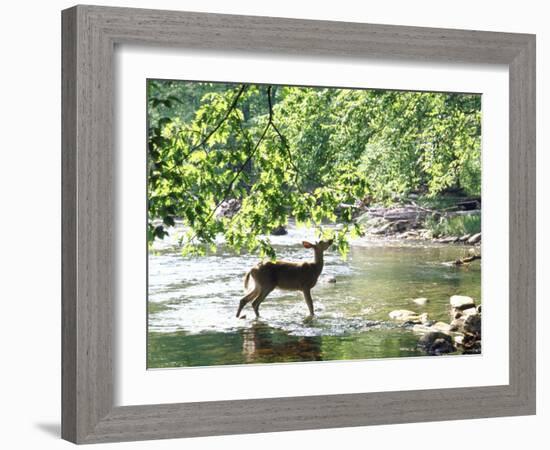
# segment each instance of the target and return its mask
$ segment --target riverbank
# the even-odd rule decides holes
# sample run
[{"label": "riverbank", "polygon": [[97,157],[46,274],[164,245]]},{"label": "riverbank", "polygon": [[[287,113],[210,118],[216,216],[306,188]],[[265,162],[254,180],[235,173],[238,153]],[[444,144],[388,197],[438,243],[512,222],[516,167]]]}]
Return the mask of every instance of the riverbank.
[{"label": "riverbank", "polygon": [[437,209],[420,205],[412,200],[407,201],[391,206],[378,206],[366,207],[356,213],[355,221],[364,228],[365,236],[372,238],[380,238],[396,240],[409,240],[430,241],[438,243],[475,246],[480,247],[482,238],[481,229],[481,205],[478,200],[466,199],[459,199],[451,203],[447,202],[444,208]]}]

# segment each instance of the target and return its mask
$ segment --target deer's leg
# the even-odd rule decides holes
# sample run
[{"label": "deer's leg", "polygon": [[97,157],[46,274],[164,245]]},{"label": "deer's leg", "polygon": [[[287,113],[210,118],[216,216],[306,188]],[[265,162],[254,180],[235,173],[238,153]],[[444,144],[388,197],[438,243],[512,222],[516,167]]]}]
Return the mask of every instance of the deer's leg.
[{"label": "deer's leg", "polygon": [[264,289],[252,303],[252,306],[256,315],[256,317],[260,317],[259,310],[260,305],[274,288],[267,288],[269,289]]},{"label": "deer's leg", "polygon": [[314,315],[314,311],[313,302],[310,290],[309,289],[305,289],[303,292],[304,298],[308,307],[310,315],[310,317],[313,317]]},{"label": "deer's leg", "polygon": [[241,312],[245,305],[252,300],[258,295],[258,291],[254,290],[253,291],[244,296],[241,300],[240,300],[238,309],[236,315],[237,318],[239,318]]}]

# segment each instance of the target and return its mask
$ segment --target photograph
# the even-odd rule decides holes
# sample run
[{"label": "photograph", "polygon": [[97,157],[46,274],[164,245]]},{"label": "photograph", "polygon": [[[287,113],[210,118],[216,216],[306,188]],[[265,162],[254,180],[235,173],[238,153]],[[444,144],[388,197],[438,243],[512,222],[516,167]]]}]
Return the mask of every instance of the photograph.
[{"label": "photograph", "polygon": [[91,450],[292,450],[332,450],[355,444],[391,449],[424,450],[428,447],[516,450],[549,441],[550,393],[547,384],[550,361],[547,299],[550,295],[550,219],[549,132],[550,30],[544,2],[423,3],[399,0],[393,2],[199,1],[103,1],[98,4],[30,0],[2,5],[3,80],[3,227],[2,420],[2,449],[66,450],[72,445],[92,445]]},{"label": "photograph", "polygon": [[421,92],[358,88],[150,79],[146,81],[147,121],[147,369],[206,366],[358,360],[481,353],[481,150],[482,96],[478,93]]}]

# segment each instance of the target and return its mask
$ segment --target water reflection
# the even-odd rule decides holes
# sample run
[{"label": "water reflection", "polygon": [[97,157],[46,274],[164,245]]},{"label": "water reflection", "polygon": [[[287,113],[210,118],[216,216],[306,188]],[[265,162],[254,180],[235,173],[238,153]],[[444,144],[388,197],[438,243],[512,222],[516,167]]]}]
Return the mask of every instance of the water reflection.
[{"label": "water reflection", "polygon": [[242,330],[243,345],[242,346],[242,351],[245,363],[266,362],[266,360],[278,361],[282,362],[287,361],[321,361],[321,338],[316,336],[288,336],[283,340],[278,340],[272,328],[261,322],[256,322],[249,328]]},{"label": "water reflection", "polygon": [[250,364],[255,363],[279,363],[368,359],[377,358],[417,356],[425,354],[416,347],[418,337],[411,331],[404,328],[385,326],[374,327],[369,330],[340,336],[294,336],[263,323],[257,323],[239,331],[231,332],[212,332],[189,335],[182,332],[168,333],[149,333],[148,344],[148,367],[152,368]]}]

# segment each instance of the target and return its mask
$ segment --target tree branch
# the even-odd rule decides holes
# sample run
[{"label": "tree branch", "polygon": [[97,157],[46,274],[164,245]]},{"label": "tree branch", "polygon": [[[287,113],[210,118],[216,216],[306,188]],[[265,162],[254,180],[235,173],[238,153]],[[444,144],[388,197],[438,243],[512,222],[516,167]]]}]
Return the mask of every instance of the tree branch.
[{"label": "tree branch", "polygon": [[[234,184],[246,166],[251,160],[255,154],[266,135],[268,131],[272,124],[271,119],[272,115],[270,114],[268,122],[261,135],[257,142],[245,161],[241,165],[234,176],[231,180],[223,194],[222,198],[211,211],[204,223],[208,223],[212,218],[220,206],[226,201],[228,196],[233,188]],[[269,86],[267,91],[268,95],[269,102],[271,105],[271,86]],[[196,238],[197,234],[196,232],[189,240],[191,242]]]},{"label": "tree branch", "polygon": [[[273,120],[274,114],[272,108],[271,98],[269,97],[269,101],[270,121],[271,125],[278,136],[282,144],[285,149],[291,165],[295,173],[295,180],[294,180],[296,188],[303,194],[305,194],[298,181],[298,176],[300,172],[294,161],[294,159],[289,146],[284,136],[275,124]],[[321,186],[334,191],[346,193],[345,190],[335,188],[330,186],[326,186],[320,179],[301,173],[305,178]]]},{"label": "tree branch", "polygon": [[[216,133],[222,125],[228,118],[231,113],[235,108],[240,98],[248,86],[243,84],[235,95],[228,109],[221,120],[217,123],[215,127],[196,145],[191,147],[187,154],[182,157],[181,165],[185,162],[195,150],[204,145],[212,135]],[[184,176],[180,163],[174,167],[180,176]],[[190,132],[199,133],[198,131],[190,129],[188,126],[186,131]],[[181,139],[181,136],[178,135],[177,139]]]},{"label": "tree branch", "polygon": [[[222,204],[226,201],[233,188],[235,183],[242,173],[247,164],[252,160],[270,128],[273,128],[285,150],[289,158],[290,163],[295,172],[295,186],[302,194],[306,194],[301,188],[298,182],[299,168],[294,164],[293,156],[288,145],[285,138],[273,121],[274,116],[272,99],[271,95],[272,91],[272,86],[267,86],[268,114],[268,119],[267,123],[254,147],[244,162],[239,167],[224,192],[222,197],[208,215],[204,222],[205,224],[209,222]],[[307,177],[318,184],[329,189],[339,192],[345,192],[345,191],[324,185],[320,180],[314,179]],[[198,236],[196,231],[189,240],[190,243]],[[250,148],[250,142],[247,136],[245,137]],[[244,131],[241,125],[241,132]]]},{"label": "tree branch", "polygon": [[248,85],[243,84],[237,93],[234,97],[228,109],[223,117],[209,133],[197,144],[190,149],[189,154],[195,150],[204,145],[213,134],[215,134],[222,125],[227,119],[236,106],[238,101],[246,89]]}]

